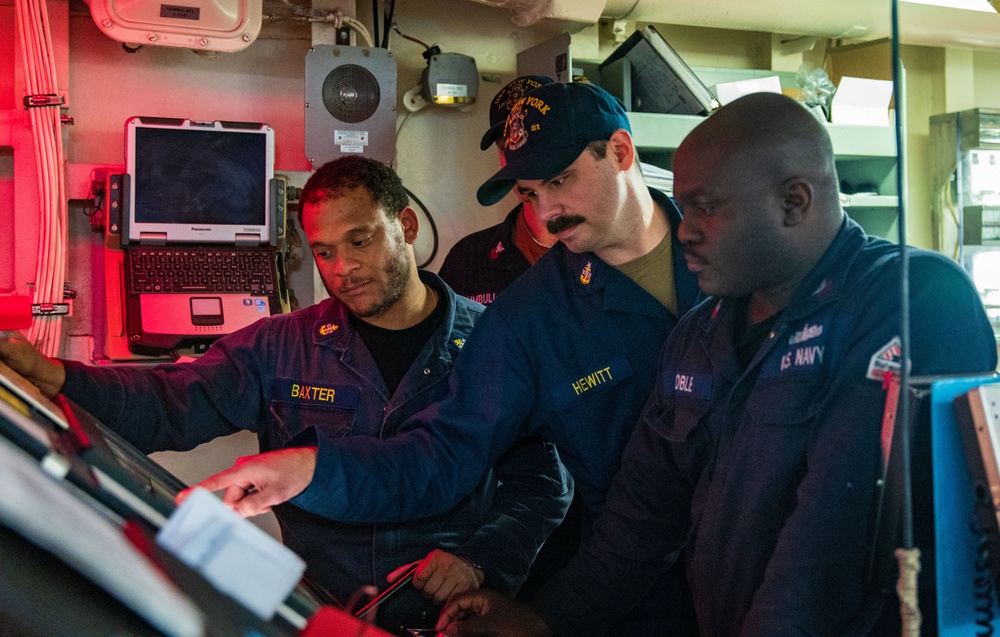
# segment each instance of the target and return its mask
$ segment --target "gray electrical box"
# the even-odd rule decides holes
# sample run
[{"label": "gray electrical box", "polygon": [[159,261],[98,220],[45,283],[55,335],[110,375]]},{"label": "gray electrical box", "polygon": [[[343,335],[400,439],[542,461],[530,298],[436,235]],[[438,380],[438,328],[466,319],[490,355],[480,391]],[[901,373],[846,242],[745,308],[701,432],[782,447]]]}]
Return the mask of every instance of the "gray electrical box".
[{"label": "gray electrical box", "polygon": [[389,163],[395,159],[396,147],[395,129],[397,72],[396,60],[387,49],[326,45],[316,45],[306,54],[305,85],[305,152],[314,167],[348,154],[358,154]]}]

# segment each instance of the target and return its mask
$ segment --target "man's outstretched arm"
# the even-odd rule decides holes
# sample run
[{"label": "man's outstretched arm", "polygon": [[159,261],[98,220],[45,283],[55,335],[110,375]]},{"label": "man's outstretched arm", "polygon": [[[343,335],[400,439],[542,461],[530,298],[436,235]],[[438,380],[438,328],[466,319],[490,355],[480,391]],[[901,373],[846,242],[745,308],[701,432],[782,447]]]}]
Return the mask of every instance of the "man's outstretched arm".
[{"label": "man's outstretched arm", "polygon": [[283,503],[301,493],[311,482],[315,470],[317,447],[295,447],[239,458],[231,468],[210,476],[198,484],[177,494],[177,504],[182,503],[194,488],[201,487],[210,491],[224,491],[223,502],[240,515],[249,517],[268,512],[275,505]]}]

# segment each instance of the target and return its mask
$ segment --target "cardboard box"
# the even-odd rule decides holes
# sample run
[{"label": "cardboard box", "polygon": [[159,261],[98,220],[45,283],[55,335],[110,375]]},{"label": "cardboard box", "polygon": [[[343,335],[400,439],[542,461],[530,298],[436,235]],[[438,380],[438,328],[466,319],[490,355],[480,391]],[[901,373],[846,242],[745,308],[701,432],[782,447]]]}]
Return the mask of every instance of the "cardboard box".
[{"label": "cardboard box", "polygon": [[836,124],[886,126],[890,124],[889,107],[893,91],[892,81],[859,78],[846,76],[841,79],[831,105],[831,122]]}]

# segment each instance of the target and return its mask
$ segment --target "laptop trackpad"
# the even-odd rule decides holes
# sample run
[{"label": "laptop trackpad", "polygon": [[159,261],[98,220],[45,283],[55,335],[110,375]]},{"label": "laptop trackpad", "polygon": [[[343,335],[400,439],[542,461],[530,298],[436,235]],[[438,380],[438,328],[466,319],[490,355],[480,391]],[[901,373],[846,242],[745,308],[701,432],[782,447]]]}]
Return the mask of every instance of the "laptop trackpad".
[{"label": "laptop trackpad", "polygon": [[140,294],[142,331],[151,334],[168,334],[190,336],[224,335],[248,325],[271,314],[270,302],[267,298],[240,294],[225,294],[198,296],[163,294]]},{"label": "laptop trackpad", "polygon": [[191,321],[193,325],[205,326],[220,325],[224,323],[223,316],[222,299],[216,296],[214,297],[191,297],[190,302],[190,307]]}]

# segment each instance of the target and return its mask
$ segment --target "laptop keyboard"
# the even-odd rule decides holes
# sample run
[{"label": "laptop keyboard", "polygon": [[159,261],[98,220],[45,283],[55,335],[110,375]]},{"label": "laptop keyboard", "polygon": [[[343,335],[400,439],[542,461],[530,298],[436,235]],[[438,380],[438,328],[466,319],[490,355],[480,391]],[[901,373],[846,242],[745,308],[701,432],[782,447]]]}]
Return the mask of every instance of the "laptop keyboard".
[{"label": "laptop keyboard", "polygon": [[211,249],[191,248],[136,248],[128,250],[125,262],[132,293],[236,292],[257,295],[265,295],[274,293],[274,283],[271,262],[271,253],[258,250]]}]

